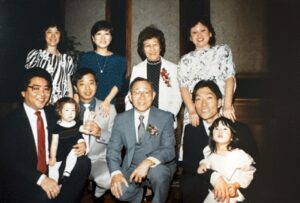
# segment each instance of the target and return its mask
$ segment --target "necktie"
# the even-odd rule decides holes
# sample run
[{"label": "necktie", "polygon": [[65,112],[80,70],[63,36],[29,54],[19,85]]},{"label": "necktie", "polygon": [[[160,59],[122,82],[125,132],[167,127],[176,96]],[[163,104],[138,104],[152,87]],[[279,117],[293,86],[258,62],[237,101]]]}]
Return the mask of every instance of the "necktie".
[{"label": "necktie", "polygon": [[38,153],[38,157],[37,170],[43,173],[46,173],[47,169],[46,161],[45,140],[45,131],[43,121],[41,116],[41,112],[40,111],[36,111],[35,113],[37,117],[37,133]]},{"label": "necktie", "polygon": [[84,104],[82,105],[86,108],[85,109],[83,116],[83,120],[84,124],[88,119],[89,121],[89,116],[90,112],[89,108],[90,104]]},{"label": "necktie", "polygon": [[145,131],[145,126],[143,121],[144,117],[145,116],[141,115],[139,117],[140,123],[138,127],[138,142],[141,142],[142,136],[144,135]]}]

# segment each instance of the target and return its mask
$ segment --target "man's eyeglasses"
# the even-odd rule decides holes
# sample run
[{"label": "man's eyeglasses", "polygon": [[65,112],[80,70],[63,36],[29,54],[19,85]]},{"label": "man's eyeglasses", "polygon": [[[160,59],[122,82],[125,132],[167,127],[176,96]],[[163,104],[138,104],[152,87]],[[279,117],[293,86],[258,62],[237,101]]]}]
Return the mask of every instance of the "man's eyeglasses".
[{"label": "man's eyeglasses", "polygon": [[144,91],[133,90],[132,92],[132,96],[135,97],[141,97],[141,95],[145,95],[143,96],[148,97],[152,96],[153,91],[146,91],[148,90]]},{"label": "man's eyeglasses", "polygon": [[51,92],[51,88],[47,86],[31,85],[33,86],[28,86],[26,87],[31,88],[34,93],[37,93],[41,91],[42,90],[44,92],[49,94]]}]

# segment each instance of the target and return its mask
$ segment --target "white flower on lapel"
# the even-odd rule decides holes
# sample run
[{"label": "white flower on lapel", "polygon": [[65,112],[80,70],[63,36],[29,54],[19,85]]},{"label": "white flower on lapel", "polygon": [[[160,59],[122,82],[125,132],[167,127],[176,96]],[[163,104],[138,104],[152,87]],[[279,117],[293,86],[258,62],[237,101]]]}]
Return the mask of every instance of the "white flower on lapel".
[{"label": "white flower on lapel", "polygon": [[158,128],[155,126],[151,124],[149,124],[147,128],[147,130],[150,134],[152,136],[157,136],[158,134]]}]

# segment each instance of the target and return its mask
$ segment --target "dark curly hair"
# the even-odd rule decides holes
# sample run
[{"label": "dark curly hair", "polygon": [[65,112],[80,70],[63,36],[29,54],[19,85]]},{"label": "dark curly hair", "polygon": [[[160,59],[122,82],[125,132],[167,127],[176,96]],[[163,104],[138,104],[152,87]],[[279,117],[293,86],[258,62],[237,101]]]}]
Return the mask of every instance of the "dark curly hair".
[{"label": "dark curly hair", "polygon": [[163,56],[164,56],[166,48],[165,38],[163,32],[159,29],[153,25],[150,25],[142,30],[139,35],[138,37],[137,50],[138,53],[142,60],[146,60],[146,56],[144,52],[144,41],[150,39],[154,38],[158,39],[160,46],[161,52],[160,50],[160,55]]},{"label": "dark curly hair", "polygon": [[216,143],[213,138],[213,131],[220,123],[225,126],[227,126],[230,130],[232,135],[232,139],[230,143],[228,144],[227,148],[229,151],[234,149],[237,148],[238,144],[238,141],[237,132],[235,128],[235,124],[229,119],[226,118],[226,117],[220,116],[222,117],[217,118],[212,124],[209,129],[210,130],[208,144],[209,142],[209,146],[212,153],[215,152],[216,152]]}]

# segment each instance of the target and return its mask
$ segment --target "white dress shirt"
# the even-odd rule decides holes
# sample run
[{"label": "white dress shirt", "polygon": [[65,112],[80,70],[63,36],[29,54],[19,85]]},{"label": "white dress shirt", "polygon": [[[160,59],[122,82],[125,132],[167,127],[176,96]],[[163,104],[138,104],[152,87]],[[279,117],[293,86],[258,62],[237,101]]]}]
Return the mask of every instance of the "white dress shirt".
[{"label": "white dress shirt", "polygon": [[[38,153],[37,139],[38,135],[37,130],[37,117],[35,114],[37,110],[31,109],[33,108],[29,107],[24,101],[23,105],[24,105],[25,112],[29,120],[29,121],[33,135],[36,149],[37,153]],[[47,165],[49,161],[49,154],[48,133],[48,129],[47,131],[48,126],[45,113],[43,109],[37,111],[39,111],[41,112],[41,116],[43,121],[45,134],[45,142],[46,160]],[[46,176],[45,174],[41,175],[37,182],[38,185],[40,185],[42,181]]]}]

